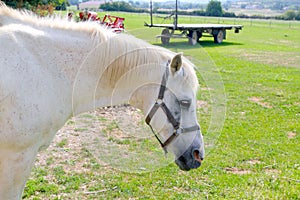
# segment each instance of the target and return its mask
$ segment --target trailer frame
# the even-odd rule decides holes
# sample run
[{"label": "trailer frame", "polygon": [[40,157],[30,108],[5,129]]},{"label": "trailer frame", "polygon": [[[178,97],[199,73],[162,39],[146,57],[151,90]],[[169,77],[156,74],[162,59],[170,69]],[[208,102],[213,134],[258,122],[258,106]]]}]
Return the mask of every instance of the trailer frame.
[{"label": "trailer frame", "polygon": [[[151,23],[149,24],[145,22],[144,26],[151,27],[163,28],[161,35],[156,36],[157,38],[161,38],[162,45],[163,44],[169,44],[170,38],[188,38],[190,44],[192,45],[196,45],[199,41],[205,32],[206,33],[213,36],[214,38],[214,42],[219,44],[223,42],[224,39],[226,39],[226,31],[229,30],[234,29],[234,32],[237,33],[243,28],[243,25],[237,25],[215,24],[178,24],[178,4],[177,0],[176,0],[175,11],[174,23],[172,24],[153,24],[153,23],[152,0],[150,0],[150,17]],[[176,34],[175,31],[180,31],[180,34]]]}]

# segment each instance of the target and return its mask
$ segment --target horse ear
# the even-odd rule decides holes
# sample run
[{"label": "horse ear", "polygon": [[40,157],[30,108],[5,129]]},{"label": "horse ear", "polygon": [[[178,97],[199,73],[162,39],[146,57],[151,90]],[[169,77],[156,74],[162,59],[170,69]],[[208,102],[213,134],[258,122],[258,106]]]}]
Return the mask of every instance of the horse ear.
[{"label": "horse ear", "polygon": [[175,55],[172,60],[170,65],[171,71],[173,75],[178,71],[179,71],[182,66],[182,53],[178,53],[180,54]]}]

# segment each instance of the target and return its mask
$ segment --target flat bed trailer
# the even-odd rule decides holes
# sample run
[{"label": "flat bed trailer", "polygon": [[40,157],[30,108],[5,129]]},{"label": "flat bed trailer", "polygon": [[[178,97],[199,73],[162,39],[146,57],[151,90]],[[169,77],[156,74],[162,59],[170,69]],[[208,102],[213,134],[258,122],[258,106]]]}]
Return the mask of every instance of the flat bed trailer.
[{"label": "flat bed trailer", "polygon": [[[157,36],[161,38],[162,45],[163,44],[168,44],[170,40],[170,38],[180,38],[187,37],[191,45],[196,45],[199,40],[203,35],[203,33],[207,33],[213,36],[214,38],[214,42],[217,43],[222,43],[223,40],[226,39],[226,30],[229,30],[234,29],[234,32],[237,33],[243,28],[243,25],[236,25],[214,24],[178,24],[178,4],[177,0],[176,1],[175,13],[174,24],[153,24],[152,11],[152,0],[150,0],[150,13],[151,23],[149,24],[145,22],[144,26],[151,27],[163,28],[161,35]],[[178,34],[175,34],[175,31],[179,31],[182,33]]]},{"label": "flat bed trailer", "polygon": [[[189,43],[192,45],[196,45],[199,40],[203,35],[203,33],[207,33],[213,36],[214,38],[214,42],[217,43],[222,43],[223,39],[226,39],[226,30],[229,30],[234,29],[234,33],[239,33],[240,29],[241,31],[243,27],[242,25],[236,25],[214,24],[162,24],[149,24],[145,23],[145,26],[150,27],[154,27],[163,28],[161,35],[157,36],[161,38],[162,45],[163,44],[168,44],[170,40],[170,38],[182,38],[186,37],[189,39]],[[175,31],[179,31],[182,33],[178,34],[175,34]]]}]

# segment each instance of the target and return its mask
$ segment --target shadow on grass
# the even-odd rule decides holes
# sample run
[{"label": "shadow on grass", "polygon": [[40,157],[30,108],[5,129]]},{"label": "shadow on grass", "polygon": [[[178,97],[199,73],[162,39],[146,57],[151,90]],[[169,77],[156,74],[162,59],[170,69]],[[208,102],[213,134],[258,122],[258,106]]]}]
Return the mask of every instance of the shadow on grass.
[{"label": "shadow on grass", "polygon": [[205,40],[197,43],[198,44],[194,46],[189,44],[188,41],[181,41],[175,42],[177,41],[171,41],[168,45],[164,45],[160,43],[154,43],[154,45],[155,45],[168,48],[172,48],[189,49],[195,49],[200,47],[207,48],[215,48],[227,46],[240,45],[245,45],[242,43],[234,42],[230,42],[224,41],[220,44],[213,43],[215,42],[211,40]]}]

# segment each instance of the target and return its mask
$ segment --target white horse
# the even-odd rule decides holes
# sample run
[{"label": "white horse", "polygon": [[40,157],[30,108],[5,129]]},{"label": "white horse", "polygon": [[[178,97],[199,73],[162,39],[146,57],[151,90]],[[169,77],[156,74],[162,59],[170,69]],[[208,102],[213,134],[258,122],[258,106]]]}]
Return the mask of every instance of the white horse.
[{"label": "white horse", "polygon": [[98,107],[128,103],[142,110],[151,129],[157,131],[155,135],[164,149],[174,154],[176,164],[183,170],[188,170],[199,167],[204,156],[203,140],[196,116],[196,93],[198,86],[198,81],[192,64],[179,54],[175,54],[165,49],[153,46],[131,36],[123,34],[117,35],[111,32],[91,23],[74,23],[56,19],[43,19],[24,12],[20,12],[9,8],[0,2],[0,199],[21,199],[24,187],[38,152],[43,147],[47,147],[56,133],[65,123],[72,116]]}]

